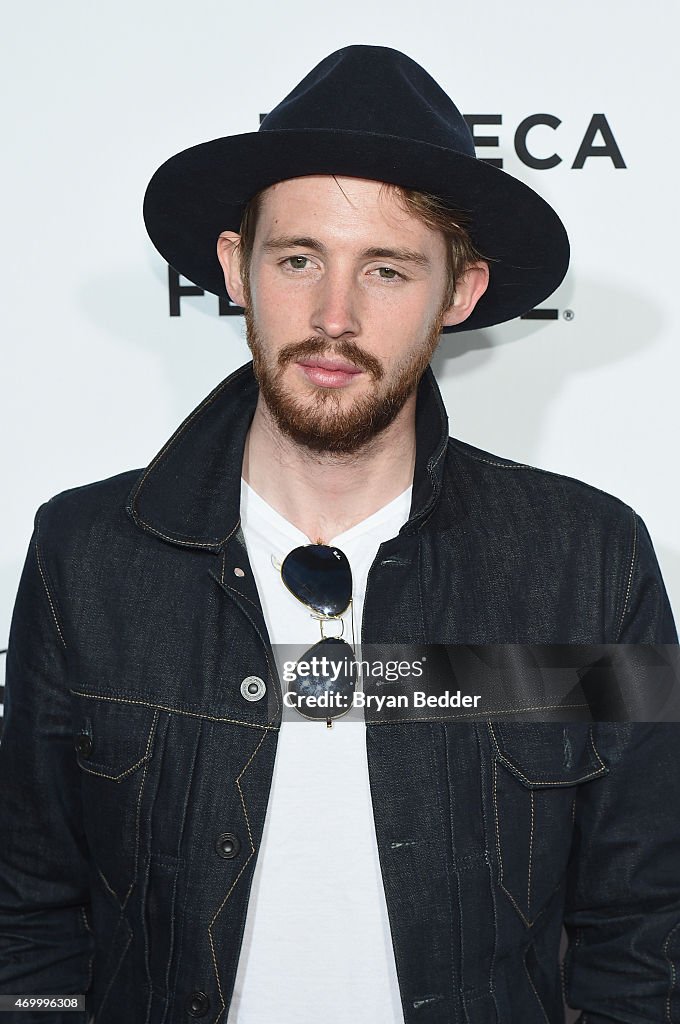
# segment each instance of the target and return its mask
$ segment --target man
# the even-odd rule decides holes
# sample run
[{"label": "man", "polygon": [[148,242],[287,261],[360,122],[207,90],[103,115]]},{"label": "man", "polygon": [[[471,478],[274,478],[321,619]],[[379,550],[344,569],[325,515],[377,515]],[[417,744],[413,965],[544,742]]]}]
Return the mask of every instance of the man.
[{"label": "man", "polygon": [[[678,1020],[680,932],[677,801],[680,773],[674,725],[507,718],[406,712],[400,719],[346,715],[357,643],[414,650],[499,645],[674,645],[678,639],[649,535],[633,509],[585,484],[506,461],[449,438],[445,410],[428,364],[442,332],[485,326],[519,315],[549,295],[565,273],[569,248],[555,212],[526,186],[475,159],[471,138],[457,109],[423,69],[392,49],[355,46],[326,57],[267,118],[258,133],[206,143],[170,159],[153,177],[145,202],[146,227],[165,258],[188,278],[244,305],[252,359],[202,401],[147,467],[59,494],[39,509],[15,608],[8,659],[6,725],[0,755],[5,789],[0,887],[0,978],[3,992],[88,993],[88,1019],[97,1022],[263,1021],[554,1022],[563,1020],[563,995],[591,1023]],[[293,644],[322,655],[342,654],[345,676],[302,669],[290,692],[282,685],[276,659]],[[563,980],[557,963],[563,921],[571,941]],[[342,706],[315,712],[313,697],[344,696]]]}]

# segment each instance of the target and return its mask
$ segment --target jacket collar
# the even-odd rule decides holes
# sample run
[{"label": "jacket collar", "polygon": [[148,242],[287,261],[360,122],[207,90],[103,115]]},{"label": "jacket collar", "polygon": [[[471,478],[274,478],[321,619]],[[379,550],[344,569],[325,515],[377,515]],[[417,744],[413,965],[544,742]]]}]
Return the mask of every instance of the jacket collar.
[{"label": "jacket collar", "polygon": [[[247,434],[256,407],[258,388],[250,362],[238,369],[218,385],[182,423],[135,482],[127,500],[126,511],[140,528],[174,544],[218,552],[240,525],[240,487],[243,453]],[[448,418],[432,369],[428,367],[419,384],[416,413],[416,458],[412,502],[409,518],[400,533],[414,533],[431,514],[440,493],[448,434]]]}]

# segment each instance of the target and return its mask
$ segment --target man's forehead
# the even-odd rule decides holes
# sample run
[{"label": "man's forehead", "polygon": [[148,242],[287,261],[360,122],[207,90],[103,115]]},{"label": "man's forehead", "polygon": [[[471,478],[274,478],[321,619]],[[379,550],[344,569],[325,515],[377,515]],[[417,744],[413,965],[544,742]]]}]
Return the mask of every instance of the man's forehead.
[{"label": "man's forehead", "polygon": [[301,230],[306,221],[322,227],[336,226],[346,230],[357,230],[364,226],[420,236],[434,233],[421,220],[405,208],[399,188],[383,181],[337,175],[310,175],[280,181],[261,192],[258,221],[258,232],[276,232],[282,229]]},{"label": "man's forehead", "polygon": [[396,187],[382,181],[348,176],[323,174],[325,175],[307,175],[282,180],[273,184],[261,193],[263,203],[294,201],[311,202],[323,196],[341,199],[350,204],[371,197],[375,198],[389,196],[397,191]]}]

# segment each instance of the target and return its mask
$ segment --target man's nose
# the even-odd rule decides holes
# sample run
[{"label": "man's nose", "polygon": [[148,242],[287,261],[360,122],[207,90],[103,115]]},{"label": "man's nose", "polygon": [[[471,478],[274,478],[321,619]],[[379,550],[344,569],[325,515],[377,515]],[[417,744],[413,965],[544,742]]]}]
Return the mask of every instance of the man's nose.
[{"label": "man's nose", "polygon": [[327,271],[315,292],[315,302],[312,315],[312,330],[325,334],[329,338],[338,339],[346,335],[353,336],[359,334],[359,317],[357,287],[352,275],[339,271]]}]

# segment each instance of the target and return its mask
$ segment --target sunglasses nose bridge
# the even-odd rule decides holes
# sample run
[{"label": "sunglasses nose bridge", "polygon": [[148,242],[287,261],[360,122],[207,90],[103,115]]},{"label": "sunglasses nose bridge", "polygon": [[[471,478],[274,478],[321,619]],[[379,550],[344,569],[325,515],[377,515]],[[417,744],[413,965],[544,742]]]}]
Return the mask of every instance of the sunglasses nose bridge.
[{"label": "sunglasses nose bridge", "polygon": [[[339,639],[343,638],[345,630],[345,620],[340,616],[315,616],[319,622],[322,639],[328,639],[330,638]],[[327,634],[324,630],[324,624],[332,622],[338,623],[340,628],[338,633]]]}]

